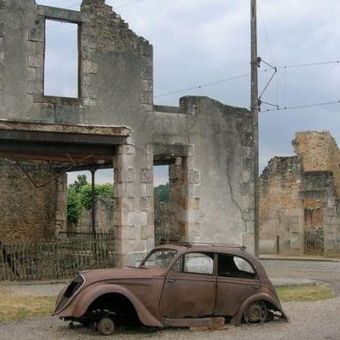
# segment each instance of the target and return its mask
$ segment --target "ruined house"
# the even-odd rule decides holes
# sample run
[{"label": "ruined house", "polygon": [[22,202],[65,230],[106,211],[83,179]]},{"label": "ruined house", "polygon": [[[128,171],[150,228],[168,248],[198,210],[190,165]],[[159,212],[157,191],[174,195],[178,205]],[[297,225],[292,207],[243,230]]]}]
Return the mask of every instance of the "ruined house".
[{"label": "ruined house", "polygon": [[[83,0],[80,12],[37,5],[34,0],[0,0],[0,153],[3,161],[1,173],[7,173],[1,179],[0,237],[38,237],[46,236],[46,232],[56,234],[66,230],[65,172],[70,169],[74,170],[114,168],[114,225],[116,264],[133,264],[154,246],[153,165],[168,164],[171,170],[171,221],[168,232],[169,240],[236,243],[246,245],[251,252],[254,247],[254,161],[253,120],[249,110],[224,105],[207,97],[185,97],[180,99],[179,107],[157,106],[153,100],[153,49],[149,42],[135,34],[104,0]],[[78,96],[74,98],[46,95],[44,87],[45,29],[47,20],[55,20],[75,24],[78,28]],[[34,178],[34,185],[29,179],[30,172],[45,166],[50,169],[45,178]],[[32,169],[22,172],[20,166],[31,162]],[[18,192],[12,192],[20,186],[12,184],[19,180],[25,183]],[[36,200],[33,205],[28,203],[32,199]],[[46,185],[39,189],[39,183]]]},{"label": "ruined house", "polygon": [[334,139],[329,132],[298,132],[292,142],[297,156],[285,157],[275,157],[269,161],[260,178],[260,253],[275,253],[297,255],[326,255],[331,256],[340,254],[340,152]]}]

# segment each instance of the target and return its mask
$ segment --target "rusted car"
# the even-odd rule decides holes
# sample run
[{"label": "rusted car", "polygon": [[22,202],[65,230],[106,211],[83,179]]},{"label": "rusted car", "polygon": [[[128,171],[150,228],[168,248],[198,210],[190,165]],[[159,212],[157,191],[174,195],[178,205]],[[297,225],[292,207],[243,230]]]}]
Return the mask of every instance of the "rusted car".
[{"label": "rusted car", "polygon": [[207,326],[227,321],[239,325],[243,322],[250,323],[260,323],[275,319],[287,319],[274,288],[261,264],[257,258],[245,251],[244,247],[221,245],[199,245],[186,244],[182,245],[165,245],[157,247],[148,254],[138,267],[129,267],[118,269],[102,269],[82,272],[59,294],[54,315],[66,321],[76,321],[86,325],[95,325],[99,333],[106,335],[113,333],[116,325],[132,322],[136,322],[146,326],[163,328],[168,327],[194,327]]}]

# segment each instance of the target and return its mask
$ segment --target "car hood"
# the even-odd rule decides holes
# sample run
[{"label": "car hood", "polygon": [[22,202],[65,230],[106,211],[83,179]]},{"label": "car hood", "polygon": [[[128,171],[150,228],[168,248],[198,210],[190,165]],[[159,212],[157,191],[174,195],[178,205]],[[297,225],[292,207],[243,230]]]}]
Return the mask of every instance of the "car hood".
[{"label": "car hood", "polygon": [[166,269],[158,268],[143,268],[123,267],[125,268],[105,269],[99,269],[86,271],[79,273],[84,277],[86,285],[102,281],[108,281],[117,280],[121,281],[139,279],[148,279],[165,275]]}]

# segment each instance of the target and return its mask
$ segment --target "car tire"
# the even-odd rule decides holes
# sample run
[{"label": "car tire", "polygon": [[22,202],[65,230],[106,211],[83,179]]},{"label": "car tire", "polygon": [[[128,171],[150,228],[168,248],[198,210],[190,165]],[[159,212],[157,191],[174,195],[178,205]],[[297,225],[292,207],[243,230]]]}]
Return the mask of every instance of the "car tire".
[{"label": "car tire", "polygon": [[243,317],[245,322],[249,324],[258,323],[263,323],[267,320],[268,316],[268,310],[267,306],[264,301],[257,301],[252,303],[248,306],[244,312]]},{"label": "car tire", "polygon": [[107,335],[111,335],[114,331],[115,329],[115,325],[113,321],[109,318],[106,317],[101,319],[100,320],[97,324],[97,330],[99,334],[107,336]]}]

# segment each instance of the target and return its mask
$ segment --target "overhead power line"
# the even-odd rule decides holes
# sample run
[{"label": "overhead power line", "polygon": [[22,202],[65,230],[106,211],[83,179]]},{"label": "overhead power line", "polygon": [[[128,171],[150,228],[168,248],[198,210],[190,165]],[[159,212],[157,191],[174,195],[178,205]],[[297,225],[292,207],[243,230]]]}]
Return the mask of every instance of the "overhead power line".
[{"label": "overhead power line", "polygon": [[155,96],[155,98],[158,98],[176,94],[188,91],[197,89],[201,89],[219,84],[223,83],[250,76],[250,75],[249,71],[248,73],[241,74],[230,78],[222,79],[213,82],[205,83],[204,83],[197,85],[168,92],[160,94]]},{"label": "overhead power line", "polygon": [[303,67],[305,67],[318,66],[334,64],[339,64],[340,62],[340,60],[336,60],[332,61],[327,61],[310,63],[292,64],[284,65],[280,65],[276,67],[279,69],[298,68]]},{"label": "overhead power line", "polygon": [[280,107],[279,106],[275,109],[270,109],[260,111],[262,112],[266,112],[281,111],[294,109],[298,109],[314,107],[328,106],[329,105],[340,104],[340,100],[333,100],[335,101],[322,102],[310,104],[297,105]]}]

